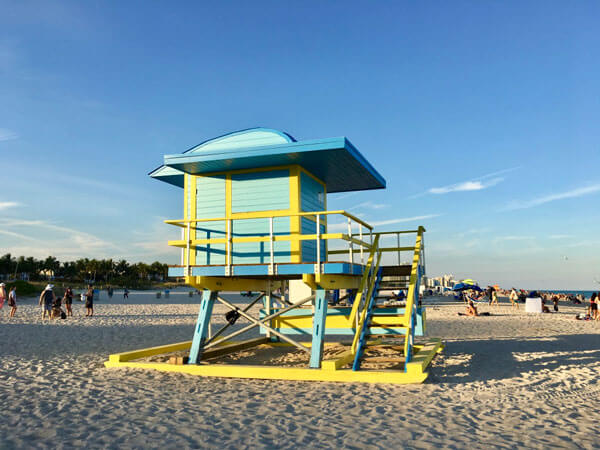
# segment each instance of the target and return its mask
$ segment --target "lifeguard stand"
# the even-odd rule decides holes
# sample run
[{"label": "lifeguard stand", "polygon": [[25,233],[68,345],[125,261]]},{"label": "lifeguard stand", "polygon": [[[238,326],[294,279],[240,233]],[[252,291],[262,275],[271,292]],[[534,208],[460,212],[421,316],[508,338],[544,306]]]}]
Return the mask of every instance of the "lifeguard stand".
[{"label": "lifeguard stand", "polygon": [[[286,133],[266,128],[256,128],[232,133],[202,143],[181,154],[164,156],[164,165],[149,174],[154,178],[183,188],[184,219],[165,221],[181,228],[181,238],[168,243],[182,249],[181,264],[169,268],[169,276],[185,278],[186,284],[202,291],[202,299],[192,341],[109,356],[108,366],[144,367],[210,376],[251,378],[398,383],[422,382],[427,376],[426,367],[442,346],[440,339],[414,340],[425,332],[425,313],[419,302],[420,282],[425,272],[423,227],[408,231],[377,232],[367,223],[346,211],[327,211],[327,194],[385,188],[385,180],[345,137],[298,141]],[[219,357],[252,348],[266,349],[292,345],[306,355],[306,367],[286,367],[263,365],[220,364]],[[370,351],[384,346],[397,351],[397,357],[384,359],[397,363],[394,370],[360,369]],[[146,356],[188,350],[188,358],[174,358],[173,364],[134,361]],[[212,334],[211,321],[215,301],[228,307],[227,324]],[[225,291],[254,292],[243,307],[223,298],[219,293]],[[323,358],[324,347],[330,344],[339,346],[345,335],[353,338],[344,351],[331,358]],[[238,341],[232,339],[258,327],[262,337]],[[414,245],[400,247],[400,236],[415,235]],[[252,316],[249,310],[261,300],[264,304],[259,316]],[[407,291],[403,301],[388,292],[399,289]],[[404,265],[401,260],[401,252],[409,252],[412,261]],[[233,331],[237,319],[250,323]],[[388,262],[397,257],[396,264]]]}]

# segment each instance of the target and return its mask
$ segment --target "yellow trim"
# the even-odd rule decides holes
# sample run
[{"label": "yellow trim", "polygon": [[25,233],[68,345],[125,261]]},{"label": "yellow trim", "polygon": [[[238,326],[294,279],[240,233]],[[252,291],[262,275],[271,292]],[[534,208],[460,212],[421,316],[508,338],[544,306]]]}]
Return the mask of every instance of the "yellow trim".
[{"label": "yellow trim", "polygon": [[225,210],[226,218],[229,219],[232,217],[232,183],[231,174],[227,174],[225,178]]},{"label": "yellow trim", "polygon": [[[414,251],[411,273],[409,280],[409,286],[407,294],[406,307],[405,313],[404,315],[407,322],[410,323],[410,319],[415,301],[415,294],[419,295],[419,286],[417,286],[418,273],[420,262],[422,238],[423,232],[426,230],[421,225],[418,230]],[[408,338],[405,341],[404,348],[405,354],[408,353],[410,343]]]},{"label": "yellow trim", "polygon": [[[110,355],[108,360],[103,364],[108,368],[124,367],[155,370],[174,373],[184,373],[194,375],[233,378],[294,380],[303,381],[354,382],[396,384],[423,383],[429,374],[426,370],[434,356],[444,348],[440,339],[431,339],[423,345],[414,346],[416,353],[412,361],[406,365],[406,372],[402,370],[364,370],[356,371],[340,368],[352,361],[351,353],[346,352],[332,360],[326,360],[322,362],[323,369],[289,368],[266,366],[216,364],[211,363],[196,365],[188,364],[178,365],[163,363],[148,363],[131,361],[135,359],[175,351],[189,347],[189,342],[180,343],[123,353]],[[262,348],[272,346],[265,343]]]},{"label": "yellow trim", "polygon": [[235,170],[204,173],[196,176],[207,176],[205,177],[214,176],[227,175],[247,173],[254,173],[266,171],[279,170],[289,169],[295,165],[282,165],[278,166],[273,166],[263,167],[251,169],[239,169]]},{"label": "yellow trim", "polygon": [[419,372],[419,367],[411,367],[410,372],[388,370],[382,371],[374,371],[368,370],[354,371],[350,369],[335,370],[327,369],[314,369],[283,367],[277,367],[242,365],[208,364],[194,365],[190,364],[176,365],[164,363],[148,363],[130,362],[116,363],[107,361],[104,366],[108,368],[124,367],[140,369],[152,369],[164,372],[183,373],[190,375],[230,378],[279,380],[308,381],[335,382],[350,382],[396,384],[416,384],[423,383],[428,376],[428,372]]},{"label": "yellow trim", "polygon": [[[190,176],[189,188],[190,200],[189,204],[190,208],[189,214],[191,219],[193,220],[197,219],[197,176]],[[196,247],[192,244],[190,244],[190,254],[188,257],[191,265],[196,265]],[[193,242],[196,238],[196,226],[190,228],[190,234],[189,239]]]},{"label": "yellow trim", "polygon": [[374,261],[375,256],[379,241],[379,236],[376,236],[374,240],[373,245],[371,248],[367,263],[364,269],[363,276],[355,297],[352,308],[350,316],[350,322],[354,324],[358,311],[358,309],[361,303],[362,299],[363,292],[367,284],[369,277],[369,273]]},{"label": "yellow trim", "polygon": [[[286,217],[290,215],[290,211],[286,209],[284,210],[267,210],[247,212],[235,213],[231,213],[230,218],[237,220],[246,219],[262,218],[277,217]],[[269,217],[265,217],[265,213],[269,213]]]},{"label": "yellow trim", "polygon": [[313,289],[317,289],[317,285],[325,289],[356,289],[359,287],[361,280],[360,276],[325,274],[303,274],[303,282],[308,285]]},{"label": "yellow trim", "polygon": [[185,350],[190,349],[192,341],[181,342],[172,344],[153,347],[115,354],[109,355],[109,361],[113,363],[124,362],[156,355]]},{"label": "yellow trim", "polygon": [[[289,207],[290,213],[300,213],[301,203],[300,166],[295,165],[290,168],[289,185]],[[291,244],[290,261],[294,263],[298,263],[302,261],[301,244],[299,241],[292,241]],[[292,216],[290,219],[290,234],[295,235],[299,235],[301,232],[301,220],[300,216]]]},{"label": "yellow trim", "polygon": [[[311,309],[307,309],[305,315],[287,316],[278,316],[273,319],[273,328],[280,329],[312,329],[313,317]],[[382,327],[390,331],[401,335],[402,330],[406,330],[407,328],[404,323],[403,315],[391,314],[383,316],[381,315],[373,316],[367,328],[377,328]],[[328,315],[326,319],[326,329],[352,329],[354,325],[349,319],[349,315]]]},{"label": "yellow trim", "polygon": [[[377,252],[376,257],[377,261],[373,270],[363,308],[359,321],[358,327],[356,329],[351,349],[355,355],[358,349],[358,345],[362,329],[366,326],[369,326],[366,324],[366,320],[368,309],[368,303],[372,297],[378,272],[382,257],[380,252]],[[366,270],[365,273],[369,273]]]},{"label": "yellow trim", "polygon": [[186,278],[186,283],[199,290],[226,291],[266,291],[268,288],[268,283],[270,282],[271,289],[275,290],[281,287],[282,281],[270,281],[266,279],[260,279],[233,277],[196,276]]},{"label": "yellow trim", "polygon": [[[311,240],[316,240],[317,234],[297,234],[293,235],[273,236],[273,242],[280,242],[289,241],[293,243],[300,241]],[[232,243],[243,243],[266,242],[270,242],[270,237],[266,236],[248,236],[246,237],[236,237],[232,238]],[[196,239],[191,241],[192,246],[215,244],[225,244],[228,240],[225,238],[212,238],[208,239]],[[348,235],[340,233],[329,233],[320,235],[320,239],[325,240],[337,239],[349,241]],[[184,240],[173,240],[168,241],[168,245],[178,247],[186,247],[187,242]],[[369,245],[365,243],[365,248],[369,249]],[[339,251],[339,253],[347,253],[347,251]],[[338,251],[332,251],[331,254],[332,254]]]},{"label": "yellow trim", "polygon": [[[263,218],[287,216],[314,216],[318,214],[323,216],[336,214],[344,216],[351,219],[355,222],[361,224],[371,231],[372,227],[368,224],[360,219],[344,210],[325,211],[295,212],[284,212],[288,210],[272,210],[276,213],[272,213],[268,211],[256,211],[258,218]],[[191,220],[185,219],[173,219],[165,220],[164,223],[177,226],[184,227]],[[204,218],[195,220],[190,222],[210,222],[226,220],[226,217],[219,217],[217,218]],[[358,235],[357,233],[352,235]]]}]

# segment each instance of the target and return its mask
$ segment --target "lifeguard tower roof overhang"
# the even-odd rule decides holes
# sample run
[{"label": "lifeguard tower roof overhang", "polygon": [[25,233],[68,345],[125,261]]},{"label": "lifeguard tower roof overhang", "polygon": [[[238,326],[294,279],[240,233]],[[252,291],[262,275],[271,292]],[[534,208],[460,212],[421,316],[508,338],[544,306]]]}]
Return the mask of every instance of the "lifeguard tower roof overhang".
[{"label": "lifeguard tower roof overhang", "polygon": [[386,181],[361,154],[347,138],[343,137],[298,141],[285,132],[264,128],[253,128],[227,134],[204,142],[180,154],[164,155],[164,165],[148,174],[152,177],[180,187],[184,187],[184,173],[192,175],[200,175],[227,171],[253,169],[264,167],[297,164],[324,182],[328,193],[344,192],[385,188]]}]

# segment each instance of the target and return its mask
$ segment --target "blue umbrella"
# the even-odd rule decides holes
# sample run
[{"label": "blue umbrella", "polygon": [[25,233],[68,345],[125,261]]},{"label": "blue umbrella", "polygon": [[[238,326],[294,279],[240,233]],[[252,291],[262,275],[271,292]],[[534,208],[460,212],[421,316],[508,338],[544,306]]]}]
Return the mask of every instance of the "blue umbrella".
[{"label": "blue umbrella", "polygon": [[471,284],[459,283],[454,286],[453,290],[456,291],[474,290],[480,292],[483,290],[478,286],[473,284]]}]

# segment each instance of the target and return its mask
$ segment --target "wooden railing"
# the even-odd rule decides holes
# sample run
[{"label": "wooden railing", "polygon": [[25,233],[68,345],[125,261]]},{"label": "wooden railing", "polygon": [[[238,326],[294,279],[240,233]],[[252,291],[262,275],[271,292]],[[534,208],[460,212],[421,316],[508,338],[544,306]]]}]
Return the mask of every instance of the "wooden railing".
[{"label": "wooden railing", "polygon": [[[316,262],[328,261],[328,255],[347,254],[349,262],[353,264],[357,250],[363,263],[363,253],[371,250],[373,239],[373,228],[367,223],[347,212],[341,211],[322,211],[293,213],[283,212],[262,212],[244,214],[234,217],[204,218],[194,219],[166,220],[165,223],[176,226],[181,227],[183,231],[182,239],[169,241],[169,245],[181,248],[183,252],[182,265],[186,266],[188,274],[191,259],[191,252],[196,252],[196,246],[220,244],[225,244],[225,266],[230,267],[233,263],[233,252],[235,243],[252,243],[269,242],[269,266],[273,268],[275,261],[274,242],[289,242],[316,241]],[[315,221],[315,234],[288,233],[274,234],[274,219],[282,217],[309,217]],[[269,223],[269,232],[254,236],[234,236],[234,224],[241,220],[267,219]],[[213,223],[222,222],[226,223],[225,237],[200,239],[192,238],[192,231],[197,231],[199,224]],[[334,215],[343,216],[345,220],[346,233],[327,233],[327,218]],[[343,250],[329,250],[326,255],[322,255],[321,245],[323,241],[327,242],[332,240],[340,240],[346,243],[347,248]],[[321,225],[325,225],[325,233],[321,233]],[[318,263],[317,271],[321,270]],[[368,236],[368,242],[364,239]]]}]

